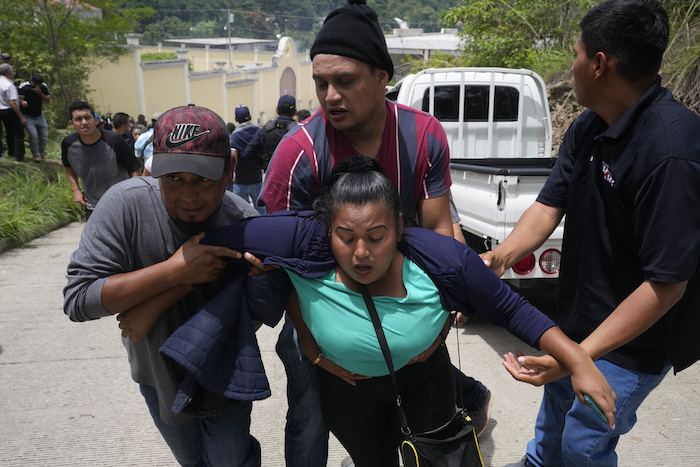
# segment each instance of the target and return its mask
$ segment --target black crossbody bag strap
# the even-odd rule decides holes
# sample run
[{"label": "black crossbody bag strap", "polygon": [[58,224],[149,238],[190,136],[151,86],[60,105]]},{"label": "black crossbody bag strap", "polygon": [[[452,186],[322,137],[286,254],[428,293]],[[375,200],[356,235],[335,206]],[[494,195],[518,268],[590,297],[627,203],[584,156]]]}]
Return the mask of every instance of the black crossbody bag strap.
[{"label": "black crossbody bag strap", "polygon": [[366,285],[360,283],[359,286],[364,300],[367,307],[384,357],[389,371],[390,376],[395,392],[401,430],[404,435],[410,435],[411,432],[408,426],[406,417],[401,405],[401,398],[399,394],[392,360],[390,352],[382,326],[372,298]]}]

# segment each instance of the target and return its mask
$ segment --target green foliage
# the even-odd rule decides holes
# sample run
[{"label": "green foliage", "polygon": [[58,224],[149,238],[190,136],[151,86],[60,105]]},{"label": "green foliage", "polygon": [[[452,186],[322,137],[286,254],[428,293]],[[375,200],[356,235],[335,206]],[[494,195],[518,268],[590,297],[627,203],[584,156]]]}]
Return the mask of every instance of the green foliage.
[{"label": "green foliage", "polygon": [[398,24],[393,18],[399,18],[409,23],[409,27],[414,28],[421,28],[426,32],[438,32],[442,26],[440,18],[441,13],[454,6],[455,0],[381,0],[370,1],[366,3],[376,10],[382,27],[386,33],[393,28],[397,28]]},{"label": "green foliage", "polygon": [[201,21],[195,24],[191,31],[192,35],[195,37],[225,37],[226,33],[223,27],[218,27],[216,21],[212,20],[204,20],[206,21]]},{"label": "green foliage", "polygon": [[[302,49],[309,47],[325,16],[333,10],[345,4],[347,0],[244,0],[233,2],[222,0],[199,0],[194,7],[189,0],[152,0],[147,3],[154,14],[142,16],[133,29],[143,34],[142,43],[153,45],[166,39],[204,37],[222,37],[227,35],[227,13],[234,13],[235,20],[231,27],[231,36],[264,39],[274,39],[278,33],[293,37]],[[383,31],[387,32],[399,26],[393,18],[397,17],[409,22],[410,27],[422,28],[427,32],[439,31],[441,27],[440,14],[455,4],[453,0],[369,0],[368,4],[377,11]],[[123,11],[142,6],[143,0],[115,0],[117,6]]]},{"label": "green foliage", "polygon": [[[461,27],[462,57],[435,56],[425,63],[421,61],[411,64],[414,72],[427,66],[494,66],[523,67],[533,69],[547,81],[567,76],[572,60],[572,47],[579,32],[577,24],[580,19],[597,1],[587,0],[562,2],[553,0],[461,0],[460,4],[444,12],[442,18],[444,25]],[[680,101],[695,111],[700,111],[700,0],[660,0],[668,14],[671,26],[671,37],[662,68],[664,84],[673,88],[674,94]]]},{"label": "green foliage", "polygon": [[445,54],[433,53],[428,60],[406,60],[410,65],[410,73],[416,73],[427,68],[438,68],[461,67],[469,66],[464,56],[460,55]]},{"label": "green foliage", "polygon": [[470,66],[499,66],[533,68],[538,62],[538,55],[555,50],[561,50],[570,46],[578,34],[577,21],[595,3],[590,0],[571,2],[561,2],[557,0],[480,0],[464,1],[442,14],[442,20],[446,25],[462,27],[460,34],[463,41],[463,51]]},{"label": "green foliage", "polygon": [[155,61],[172,60],[177,59],[177,54],[174,52],[156,52],[152,53],[145,53],[141,54],[141,62],[151,61]]},{"label": "green foliage", "polygon": [[[259,39],[270,38],[274,33],[272,25],[268,22],[266,13],[259,9],[257,10],[249,11],[245,12],[244,19],[245,28],[251,37]],[[241,27],[235,26],[233,30],[239,33],[243,32]]]},{"label": "green foliage", "polygon": [[663,2],[669,16],[672,29],[670,43],[664,58],[664,62],[662,66],[662,75],[664,79],[664,84],[673,87],[674,95],[677,99],[696,112],[700,114],[700,0],[685,1],[674,0]]},{"label": "green foliage", "polygon": [[573,47],[559,49],[539,51],[532,56],[532,65],[531,69],[540,75],[545,82],[549,82],[570,77],[570,70],[573,60]]},{"label": "green foliage", "polygon": [[53,228],[65,224],[82,216],[82,209],[74,201],[67,178],[58,164],[44,164],[40,167],[32,164],[1,163],[0,168],[0,238],[21,245]]},{"label": "green foliage", "polygon": [[[524,62],[530,65],[525,67],[532,70],[541,76],[546,82],[569,75],[569,71],[572,61],[572,51],[569,47],[568,49],[545,50],[531,50],[527,51],[527,57],[514,66],[510,66],[502,61],[494,62],[498,65],[482,65],[489,66],[522,67]],[[481,66],[474,61],[469,59],[464,55],[438,54],[432,54],[430,58],[426,61],[422,60],[410,60],[406,61],[410,64],[410,73],[416,73],[427,68],[441,68],[475,66]]]},{"label": "green foliage", "polygon": [[143,44],[155,45],[159,42],[163,42],[165,39],[181,37],[187,37],[191,26],[190,22],[186,22],[175,16],[165,16],[162,20],[146,24],[144,29],[143,36],[141,40]]},{"label": "green foliage", "polygon": [[40,72],[51,87],[53,100],[57,100],[64,109],[72,101],[84,96],[86,77],[94,58],[115,60],[125,52],[123,35],[131,31],[133,22],[147,12],[143,9],[117,12],[114,0],[91,0],[89,5],[77,1],[71,2],[69,7],[63,2],[48,0],[0,0],[0,28],[3,32],[3,49],[13,54],[13,64],[17,69],[19,77],[27,78],[31,73]]}]

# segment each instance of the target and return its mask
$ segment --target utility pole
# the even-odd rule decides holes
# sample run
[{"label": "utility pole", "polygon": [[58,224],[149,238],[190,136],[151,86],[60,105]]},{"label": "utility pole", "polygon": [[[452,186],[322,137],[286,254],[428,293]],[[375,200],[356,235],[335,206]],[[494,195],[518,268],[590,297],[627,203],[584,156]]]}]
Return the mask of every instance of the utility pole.
[{"label": "utility pole", "polygon": [[234,14],[229,12],[231,11],[227,8],[227,33],[228,37],[227,39],[227,43],[229,58],[229,73],[233,73],[233,61],[231,43],[231,26],[234,22]]}]

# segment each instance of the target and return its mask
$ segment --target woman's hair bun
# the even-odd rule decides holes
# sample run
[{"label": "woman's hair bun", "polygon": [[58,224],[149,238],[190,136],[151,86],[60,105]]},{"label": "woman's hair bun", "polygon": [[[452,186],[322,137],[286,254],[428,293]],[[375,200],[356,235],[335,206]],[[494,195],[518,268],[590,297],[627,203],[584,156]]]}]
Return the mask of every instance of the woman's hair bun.
[{"label": "woman's hair bun", "polygon": [[384,173],[384,172],[380,164],[374,159],[358,155],[356,155],[348,158],[336,165],[333,172],[337,174],[342,173],[353,173],[377,171],[377,172]]}]

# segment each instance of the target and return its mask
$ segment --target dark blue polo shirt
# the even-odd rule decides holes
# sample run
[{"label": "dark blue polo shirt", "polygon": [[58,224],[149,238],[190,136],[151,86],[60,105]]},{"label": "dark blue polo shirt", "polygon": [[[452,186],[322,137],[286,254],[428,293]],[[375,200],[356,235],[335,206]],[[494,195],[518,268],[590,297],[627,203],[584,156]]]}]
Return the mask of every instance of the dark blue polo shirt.
[{"label": "dark blue polo shirt", "polygon": [[557,163],[538,198],[543,204],[565,208],[566,214],[562,264],[559,280],[559,317],[561,329],[575,341],[584,340],[631,293],[645,280],[667,283],[689,282],[684,297],[651,328],[630,342],[603,357],[622,367],[658,375],[669,357],[678,372],[700,359],[700,151],[700,117],[676,102],[669,91],[658,81],[610,127],[596,114],[589,110],[580,115],[567,131],[560,149]]}]

